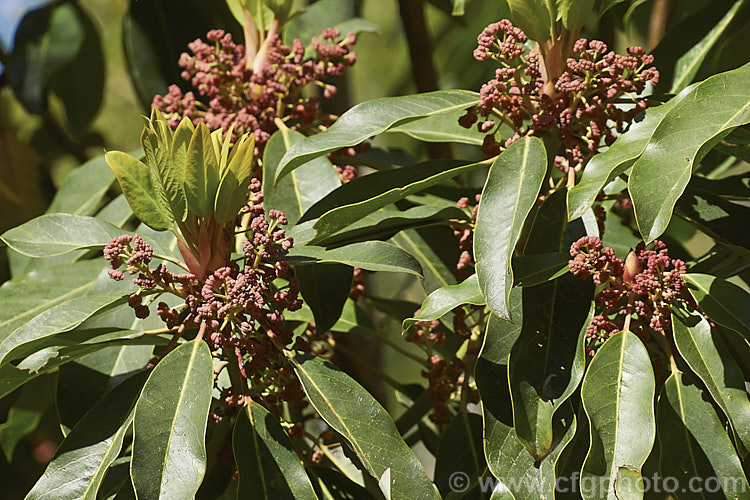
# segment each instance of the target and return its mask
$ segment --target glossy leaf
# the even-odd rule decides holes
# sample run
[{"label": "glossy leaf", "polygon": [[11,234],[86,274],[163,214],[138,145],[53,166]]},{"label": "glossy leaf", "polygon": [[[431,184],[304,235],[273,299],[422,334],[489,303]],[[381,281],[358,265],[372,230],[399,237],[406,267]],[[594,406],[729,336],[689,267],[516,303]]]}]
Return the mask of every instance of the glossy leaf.
[{"label": "glossy leaf", "polygon": [[[452,269],[453,265],[447,264],[440,256],[438,252],[445,249],[432,242],[431,244],[418,230],[411,230],[402,231],[393,237],[393,241],[410,253],[417,259],[423,271],[425,278],[422,282],[425,290],[428,294],[443,286],[455,284],[456,282]],[[453,238],[453,234],[448,234],[447,237]]]},{"label": "glossy leaf", "polygon": [[474,252],[479,286],[486,301],[493,313],[504,319],[511,320],[508,304],[508,298],[513,282],[513,271],[511,265],[511,260],[522,231],[525,220],[535,203],[547,169],[547,156],[542,142],[539,138],[526,137],[515,142],[499,156],[490,169],[479,206],[474,237]]},{"label": "glossy leaf", "polygon": [[278,182],[274,188],[272,181],[279,162],[290,146],[299,142],[305,138],[302,134],[294,130],[282,129],[272,135],[265,147],[263,157],[263,179],[264,207],[283,211],[292,225],[296,224],[305,212],[321,199],[340,186],[341,181],[334,167],[326,157],[317,158],[306,163]]},{"label": "glossy leaf", "polygon": [[585,332],[593,314],[590,306],[593,296],[593,288],[589,283],[568,275],[551,282],[523,289],[524,319],[520,336],[515,342],[510,354],[508,373],[513,407],[513,420],[515,432],[521,442],[535,460],[541,460],[550,450],[553,444],[553,415],[580,384],[585,366]]},{"label": "glossy leaf", "polygon": [[249,407],[243,407],[238,416],[235,426],[232,442],[239,475],[238,498],[256,498],[269,499],[273,498],[306,499],[317,499],[315,492],[287,433],[275,417],[259,404],[252,402]]},{"label": "glossy leaf", "polygon": [[570,255],[560,252],[552,252],[538,255],[523,255],[515,256],[512,260],[512,264],[514,275],[514,286],[534,286],[557,278],[568,272],[568,263],[570,259]]},{"label": "glossy leaf", "polygon": [[368,241],[344,246],[333,249],[327,249],[315,246],[293,247],[287,254],[288,261],[292,264],[301,264],[317,262],[324,263],[340,263],[372,271],[401,272],[421,276],[421,269],[415,258],[394,244],[378,241]]},{"label": "glossy leaf", "polygon": [[713,333],[708,321],[700,315],[683,313],[676,311],[672,315],[673,337],[679,351],[692,370],[703,382],[714,400],[728,418],[746,450],[750,449],[750,402],[747,395],[742,371],[733,358],[731,352],[719,335]]},{"label": "glossy leaf", "polygon": [[727,28],[734,19],[742,6],[745,2],[742,0],[738,0],[734,4],[719,22],[713,26],[709,32],[698,43],[685,53],[676,61],[674,74],[675,76],[669,93],[678,93],[693,81],[701,66],[712,51]]},{"label": "glossy leaf", "polygon": [[322,133],[314,135],[291,147],[281,160],[275,174],[274,184],[278,184],[279,180],[293,170],[310,160],[341,148],[356,145],[397,125],[415,119],[449,112],[470,107],[478,102],[476,94],[460,91],[437,91],[417,95],[398,97],[387,97],[366,102],[355,106],[342,115],[329,129]]},{"label": "glossy leaf", "polygon": [[654,131],[669,110],[688,95],[695,86],[685,90],[662,105],[647,109],[642,120],[634,122],[628,131],[617,138],[613,144],[605,151],[593,156],[584,169],[581,178],[574,187],[568,190],[568,217],[570,221],[583,216],[586,211],[592,206],[599,192],[612,180],[629,169],[633,163],[644,151]]},{"label": "glossy leaf", "polygon": [[347,441],[368,474],[375,478],[380,478],[387,468],[391,468],[391,494],[393,500],[418,498],[423,499],[438,499],[439,495],[416,456],[404,442],[387,412],[368,392],[342,371],[322,359],[305,355],[293,359],[295,371],[312,405],[324,420]]},{"label": "glossy leaf", "polygon": [[344,305],[349,297],[353,276],[353,268],[347,265],[339,264],[327,264],[316,263],[309,265],[295,265],[295,274],[299,281],[301,294],[304,301],[312,310],[317,331],[323,333],[331,329],[341,316]]},{"label": "glossy leaf", "polygon": [[419,313],[412,318],[408,318],[403,321],[402,330],[406,331],[415,323],[419,321],[430,321],[438,319],[460,305],[466,304],[481,305],[485,303],[478,285],[477,275],[474,274],[459,284],[446,286],[438,289],[431,293],[425,300],[420,308]]},{"label": "glossy leaf", "polygon": [[735,331],[750,340],[750,295],[740,287],[730,282],[713,276],[701,274],[687,274],[682,276],[687,285],[690,293],[703,311],[713,321]]},{"label": "glossy leaf", "polygon": [[32,257],[48,257],[63,254],[75,250],[102,247],[106,246],[112,238],[123,233],[121,229],[111,224],[92,217],[64,214],[50,214],[38,217],[22,225],[9,230],[0,235],[0,239],[12,249],[24,255]]},{"label": "glossy leaf", "polygon": [[219,184],[219,161],[215,153],[210,133],[205,124],[201,123],[195,130],[193,134],[187,150],[184,178],[185,195],[187,199],[189,213],[198,217],[203,217],[212,212]]},{"label": "glossy leaf", "polygon": [[696,483],[704,486],[709,496],[698,495],[703,498],[750,499],[747,480],[743,471],[742,465],[726,432],[711,403],[704,400],[701,389],[685,375],[680,372],[675,372],[667,379],[659,397],[658,408],[658,434],[661,451],[659,467],[662,477],[669,478],[676,491],[693,491],[697,495],[695,488]]},{"label": "glossy leaf", "polygon": [[133,426],[133,452],[131,464],[131,474],[138,498],[192,498],[202,481],[206,468],[205,434],[213,387],[213,364],[208,346],[204,341],[194,340],[180,345],[161,360],[153,370],[136,405]]},{"label": "glossy leaf", "polygon": [[127,431],[133,418],[132,410],[147,377],[145,372],[133,376],[120,384],[86,414],[66,438],[42,476],[28,495],[26,499],[67,498],[74,498],[95,500],[100,486],[109,467],[119,454]]},{"label": "glossy leaf", "polygon": [[117,151],[112,151],[107,153],[105,157],[108,164],[114,173],[121,188],[133,212],[140,221],[157,231],[167,230],[173,227],[173,216],[156,193],[149,167],[128,154]]},{"label": "glossy leaf", "polygon": [[653,404],[655,384],[651,361],[644,345],[632,332],[617,332],[601,346],[588,368],[582,384],[581,397],[590,425],[590,447],[581,472],[581,482],[586,481],[601,487],[582,492],[585,499],[619,499],[642,498],[642,491],[638,492],[641,469],[650,453],[655,437],[655,421]]},{"label": "glossy leaf", "polygon": [[478,131],[476,127],[465,128],[458,123],[458,119],[466,112],[463,110],[457,112],[417,119],[397,126],[390,129],[389,132],[396,132],[405,134],[415,139],[426,142],[450,142],[475,145],[482,145],[484,134]]},{"label": "glossy leaf", "polygon": [[335,233],[383,207],[444,181],[486,165],[486,161],[466,165],[452,160],[434,160],[411,166],[388,171],[374,173],[354,180],[340,187],[311,207],[300,220],[304,221],[319,217],[313,226],[317,231],[316,238],[320,239]]},{"label": "glossy leaf", "polygon": [[79,297],[75,297],[60,303],[42,312],[6,335],[0,336],[0,365],[6,364],[12,360],[32,354],[40,348],[40,344],[49,338],[57,334],[70,331],[97,312],[124,300],[130,292],[119,292],[92,294]]},{"label": "glossy leaf", "polygon": [[750,63],[739,68],[713,76],[696,86],[666,114],[655,130],[649,142],[649,146],[632,166],[628,188],[633,203],[637,225],[644,240],[651,241],[663,233],[669,223],[675,204],[688,184],[694,162],[699,159],[702,148],[734,127],[750,122],[750,92],[744,84],[750,76]]}]

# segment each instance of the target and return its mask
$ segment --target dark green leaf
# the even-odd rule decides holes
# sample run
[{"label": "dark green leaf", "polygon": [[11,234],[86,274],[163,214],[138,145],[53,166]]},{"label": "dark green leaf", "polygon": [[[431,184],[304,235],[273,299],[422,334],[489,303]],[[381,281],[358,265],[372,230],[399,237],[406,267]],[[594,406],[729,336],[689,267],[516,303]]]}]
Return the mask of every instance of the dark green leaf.
[{"label": "dark green leaf", "polygon": [[[413,255],[415,256],[422,268],[425,278],[422,282],[424,289],[428,294],[441,287],[453,284],[456,282],[452,269],[458,260],[457,258],[452,262],[450,266],[441,258],[438,252],[448,249],[439,246],[439,243],[430,243],[427,239],[430,235],[424,236],[418,230],[411,230],[402,231],[393,237],[393,241]],[[449,233],[448,238],[455,237]]]},{"label": "dark green leaf", "polygon": [[568,272],[568,263],[570,259],[570,255],[560,252],[553,252],[539,255],[523,255],[515,256],[512,260],[512,264],[514,275],[514,286],[521,286],[525,287],[534,286],[557,278]]},{"label": "dark green leaf", "polygon": [[22,225],[9,230],[0,236],[0,240],[18,252],[31,257],[46,257],[58,255],[81,249],[103,247],[107,245],[111,239],[123,233],[121,229],[111,224],[92,217],[64,214],[51,214],[38,217]]},{"label": "dark green leaf", "polygon": [[[674,491],[691,491],[695,494],[684,497],[740,499],[750,498],[747,481],[741,463],[727,434],[712,405],[703,399],[702,391],[680,372],[674,372],[666,381],[659,397],[658,408],[658,435],[661,448],[660,470],[662,477],[669,478]],[[711,495],[703,496],[695,489],[696,483],[704,486]]]},{"label": "dark green leaf", "polygon": [[238,498],[289,499],[317,499],[311,483],[294,448],[287,432],[282,428],[277,419],[258,403],[251,402],[249,407],[243,407],[236,421],[232,442],[239,475]]},{"label": "dark green leaf", "polygon": [[750,295],[737,285],[716,277],[702,274],[687,274],[682,276],[687,285],[690,293],[703,311],[713,321],[735,331],[750,340]]},{"label": "dark green leaf", "polygon": [[421,269],[414,257],[398,247],[389,243],[378,241],[369,241],[344,246],[333,249],[327,249],[315,246],[295,247],[288,252],[287,258],[291,264],[301,264],[317,262],[324,263],[339,263],[372,271],[403,272],[421,277]]},{"label": "dark green leaf", "polygon": [[344,305],[348,298],[351,289],[353,276],[353,268],[347,265],[339,264],[327,264],[316,263],[309,265],[295,265],[295,275],[299,280],[301,293],[304,301],[312,310],[317,331],[321,333],[328,332],[341,316]]},{"label": "dark green leaf", "polygon": [[297,143],[305,138],[302,134],[294,130],[282,129],[272,135],[265,147],[263,157],[263,180],[264,208],[283,210],[291,225],[297,224],[301,216],[317,202],[340,186],[341,182],[335,169],[329,160],[325,157],[318,158],[306,163],[278,182],[274,189],[272,182],[275,172],[281,158],[292,145]]},{"label": "dark green leaf", "polygon": [[[451,420],[441,436],[435,466],[435,482],[444,498],[456,487],[449,481],[453,474],[462,473],[471,478],[477,478],[482,475],[486,466],[482,449],[483,438],[482,433],[482,419],[480,415],[462,411]],[[479,487],[474,487],[475,495],[468,498],[479,498]],[[467,488],[467,495],[471,490]]]},{"label": "dark green leaf", "polygon": [[128,154],[113,150],[105,155],[106,161],[114,173],[125,196],[136,217],[142,222],[153,229],[159,231],[172,229],[174,217],[156,193],[149,167]]},{"label": "dark green leaf", "polygon": [[474,252],[479,286],[492,312],[502,318],[511,320],[508,308],[508,298],[513,282],[513,271],[511,265],[511,260],[522,231],[525,220],[535,203],[547,169],[547,158],[543,143],[539,138],[527,137],[515,142],[499,156],[490,169],[479,206],[474,238]]},{"label": "dark green leaf", "polygon": [[719,335],[713,333],[710,325],[706,319],[697,314],[689,314],[676,311],[672,315],[673,336],[679,352],[696,375],[703,381],[714,400],[728,418],[746,450],[750,450],[750,402],[746,393],[744,379],[741,369],[734,360],[730,351]]},{"label": "dark green leaf", "polygon": [[654,397],[655,383],[651,361],[644,345],[632,332],[625,331],[616,333],[605,342],[595,355],[585,375],[581,391],[582,402],[590,423],[590,447],[581,472],[581,482],[587,481],[591,484],[602,485],[602,489],[594,488],[582,492],[586,500],[596,498],[641,499],[642,495],[638,490],[642,467],[650,453],[655,437]]},{"label": "dark green leaf", "polygon": [[387,412],[368,392],[342,371],[320,358],[307,356],[300,356],[293,360],[297,375],[313,407],[334,430],[343,436],[362,464],[366,472],[375,478],[380,478],[387,469],[391,468],[391,496],[392,500],[413,499],[438,499],[439,495],[416,456],[404,442]]},{"label": "dark green leaf", "polygon": [[732,128],[750,122],[750,92],[744,84],[750,76],[750,63],[739,68],[713,76],[696,86],[666,114],[654,131],[647,148],[633,165],[629,180],[628,188],[634,206],[636,221],[644,240],[651,241],[663,233],[669,222],[676,202],[682,194],[690,179],[693,164],[700,159],[700,154],[708,151],[703,147],[715,145],[716,139]]},{"label": "dark green leaf", "polygon": [[398,97],[388,97],[362,103],[352,108],[342,115],[327,131],[310,137],[291,147],[281,160],[275,175],[274,184],[291,171],[312,159],[341,148],[356,145],[395,126],[414,119],[441,114],[470,107],[478,102],[477,94],[461,91],[437,91],[417,95]]},{"label": "dark green leaf", "polygon": [[50,377],[43,377],[35,380],[22,388],[18,397],[8,411],[6,420],[0,427],[0,444],[8,463],[12,463],[14,450],[19,441],[34,431],[39,424],[45,410],[54,404],[54,393],[55,379]]},{"label": "dark green leaf", "polygon": [[750,215],[750,208],[744,205],[726,200],[718,196],[703,192],[697,192],[689,185],[685,193],[678,201],[675,207],[675,214],[711,237],[718,242],[729,246],[739,253],[750,257],[750,234],[744,229],[744,225]]},{"label": "dark green leaf", "polygon": [[194,340],[181,345],[164,357],[153,370],[135,407],[133,453],[131,465],[131,473],[137,496],[143,498],[192,498],[202,481],[206,468],[205,434],[213,387],[213,364],[207,344],[201,340]]},{"label": "dark green leaf", "polygon": [[97,499],[97,492],[110,465],[120,453],[124,437],[133,418],[132,409],[146,379],[146,372],[132,377],[121,383],[99,403],[89,411],[70,433],[62,444],[55,457],[27,497],[28,499],[71,498],[93,500]]},{"label": "dark green leaf", "polygon": [[433,292],[426,298],[421,307],[418,314],[412,318],[408,318],[403,321],[402,330],[406,331],[415,323],[419,321],[430,321],[438,319],[460,305],[466,304],[481,305],[485,303],[478,285],[477,275],[474,274],[459,284],[446,286],[438,289]]}]

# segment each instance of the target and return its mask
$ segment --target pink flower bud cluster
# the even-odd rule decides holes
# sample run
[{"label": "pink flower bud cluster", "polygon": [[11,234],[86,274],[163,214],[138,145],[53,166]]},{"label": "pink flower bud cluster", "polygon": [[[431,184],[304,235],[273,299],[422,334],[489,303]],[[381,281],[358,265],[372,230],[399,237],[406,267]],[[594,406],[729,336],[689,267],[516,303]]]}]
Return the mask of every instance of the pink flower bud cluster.
[{"label": "pink flower bud cluster", "polygon": [[236,138],[246,132],[254,133],[257,152],[261,152],[271,133],[277,129],[274,119],[285,119],[289,128],[296,129],[320,119],[318,98],[301,96],[302,89],[311,84],[321,86],[326,99],[336,94],[336,87],[323,81],[330,77],[341,76],[356,60],[356,53],[350,49],[357,39],[351,32],[343,37],[337,29],[326,29],[320,38],[312,38],[312,46],[316,53],[313,59],[304,60],[305,46],[298,38],[290,46],[284,44],[277,33],[269,37],[265,60],[259,65],[247,60],[244,45],[235,43],[230,34],[220,30],[212,30],[206,36],[208,43],[198,39],[188,45],[192,55],[183,52],[178,63],[184,70],[181,74],[207,102],[199,102],[192,91],[184,93],[177,85],[170,86],[167,94],[154,96],[153,106],[163,112],[171,126],[175,128],[183,117],[190,117],[195,125],[202,121],[212,130],[222,129],[227,132],[233,124],[233,133]]},{"label": "pink flower bud cluster", "polygon": [[687,271],[683,260],[669,258],[668,250],[663,242],[656,239],[648,250],[643,242],[629,254],[625,262],[616,257],[612,249],[604,246],[598,237],[586,236],[571,245],[569,267],[572,274],[581,279],[592,278],[595,284],[602,287],[595,297],[597,312],[585,333],[590,340],[587,350],[591,356],[602,342],[626,326],[645,341],[651,338],[652,333],[671,334],[670,305],[681,302],[691,307],[696,307],[686,290],[682,275]]},{"label": "pink flower bud cluster", "polygon": [[[478,194],[474,197],[476,203],[469,213],[467,224],[455,224],[450,226],[459,242],[459,248],[461,252],[454,273],[457,280],[461,281],[471,274],[474,264],[472,252],[473,250],[473,224],[475,223],[480,199],[482,195]],[[456,204],[457,208],[468,211],[469,201],[469,197],[462,197]]]},{"label": "pink flower bud cluster", "polygon": [[[545,81],[540,55],[535,49],[526,53],[524,33],[506,19],[485,28],[479,36],[474,56],[479,61],[493,59],[502,66],[495,71],[495,77],[482,86],[480,93],[481,102],[460,118],[459,123],[467,129],[476,124],[478,131],[486,134],[482,149],[487,156],[493,156],[522,136],[530,134],[540,136],[552,130],[560,131],[566,154],[556,156],[555,165],[566,173],[570,167],[579,170],[603,143],[610,145],[619,133],[623,132],[634,118],[647,107],[647,102],[634,96],[644,91],[646,83],[658,83],[659,72],[649,65],[653,63],[653,56],[647,55],[642,47],[629,47],[627,55],[619,55],[609,50],[604,42],[582,38],[575,42],[572,57],[567,58],[559,76],[552,81]],[[504,124],[512,128],[512,133],[504,139],[500,138],[500,127]],[[624,110],[617,106],[623,102],[631,104],[630,109]]]}]

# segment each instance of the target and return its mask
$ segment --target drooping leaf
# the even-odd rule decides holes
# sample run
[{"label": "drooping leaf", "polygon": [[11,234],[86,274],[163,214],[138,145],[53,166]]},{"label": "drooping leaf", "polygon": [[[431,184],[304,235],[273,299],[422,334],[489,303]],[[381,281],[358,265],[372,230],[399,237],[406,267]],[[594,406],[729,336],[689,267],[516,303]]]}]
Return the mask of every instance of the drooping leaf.
[{"label": "drooping leaf", "polygon": [[513,420],[515,432],[521,442],[535,460],[541,460],[550,450],[553,444],[553,415],[578,386],[583,376],[585,364],[585,332],[593,314],[591,306],[593,287],[587,282],[567,275],[551,282],[523,290],[524,318],[521,334],[515,342],[510,354],[508,373],[513,407]]},{"label": "drooping leaf", "polygon": [[685,90],[665,103],[656,107],[647,109],[642,120],[632,124],[627,132],[617,138],[613,144],[605,151],[594,156],[585,167],[581,178],[577,184],[568,191],[568,217],[570,221],[583,216],[586,211],[592,206],[599,192],[612,180],[629,169],[634,161],[642,154],[655,130],[666,114],[670,110],[695,88],[694,86]]},{"label": "drooping leaf", "polygon": [[675,311],[672,315],[673,337],[679,351],[692,370],[703,381],[712,397],[728,418],[746,450],[750,450],[750,402],[747,395],[742,371],[733,358],[731,352],[720,336],[713,333],[711,327],[706,319],[697,314],[691,314]]},{"label": "drooping leaf", "polygon": [[[455,284],[456,282],[452,269],[441,257],[438,252],[448,249],[439,246],[439,243],[431,243],[426,239],[430,236],[425,236],[417,230],[409,229],[411,230],[402,231],[393,237],[393,241],[410,253],[417,259],[422,268],[425,278],[422,282],[424,288],[427,293],[430,293],[441,287],[449,285]],[[453,235],[449,233],[447,237],[453,238]],[[452,262],[457,262],[457,258]]]},{"label": "drooping leaf", "polygon": [[462,91],[437,91],[411,96],[381,98],[359,104],[346,112],[325,132],[312,136],[292,146],[281,160],[275,174],[274,184],[291,171],[312,159],[344,147],[354,146],[397,125],[419,118],[446,113],[460,109],[465,109],[477,103],[478,95]]},{"label": "drooping leaf", "polygon": [[750,63],[739,68],[713,76],[696,86],[666,114],[654,131],[647,148],[633,165],[629,179],[628,188],[633,203],[637,225],[644,240],[651,241],[663,233],[669,222],[676,202],[682,194],[690,179],[693,165],[706,150],[704,146],[711,146],[730,129],[750,121],[750,92],[744,84],[750,76]]},{"label": "drooping leaf", "polygon": [[275,189],[272,183],[275,172],[281,158],[292,145],[297,143],[305,138],[302,134],[293,130],[283,129],[273,134],[265,146],[263,157],[263,180],[264,208],[283,210],[291,225],[296,224],[305,212],[317,202],[342,184],[334,167],[326,157],[320,157],[306,163],[276,184]]},{"label": "drooping leaf", "polygon": [[734,447],[712,405],[703,399],[701,390],[685,375],[680,372],[675,372],[667,379],[659,397],[657,417],[659,442],[662,450],[659,466],[662,477],[670,479],[670,488],[674,487],[676,491],[699,493],[695,487],[696,483],[705,486],[705,492],[712,494],[703,498],[750,499],[747,480]]},{"label": "drooping leaf", "polygon": [[439,495],[416,456],[402,439],[389,415],[369,393],[346,374],[322,359],[305,355],[293,359],[295,371],[313,407],[334,430],[343,436],[369,475],[379,480],[387,468],[391,469],[391,494],[393,500],[418,498],[423,499],[438,499]]},{"label": "drooping leaf", "polygon": [[177,347],[160,361],[151,373],[136,404],[133,425],[133,451],[131,465],[131,475],[137,496],[141,498],[192,498],[200,485],[206,470],[205,434],[213,387],[213,364],[207,344],[201,340],[192,340]]},{"label": "drooping leaf", "polygon": [[584,499],[614,498],[625,499],[642,498],[642,492],[638,492],[641,469],[650,453],[655,437],[655,420],[653,403],[655,386],[654,376],[650,358],[642,342],[631,331],[617,332],[601,346],[588,368],[582,384],[581,397],[590,425],[590,447],[581,472],[581,480],[604,487],[582,491]]},{"label": "drooping leaf", "polygon": [[167,230],[173,227],[174,217],[156,193],[149,167],[128,154],[117,151],[110,151],[105,156],[106,160],[115,175],[128,203],[139,220],[153,229],[159,231]]},{"label": "drooping leaf", "polygon": [[526,137],[515,142],[499,156],[490,169],[479,206],[474,238],[474,252],[479,286],[486,301],[493,313],[504,319],[511,320],[508,308],[508,298],[513,282],[512,257],[526,218],[535,203],[547,169],[547,157],[543,143],[539,138]]},{"label": "drooping leaf", "polygon": [[123,440],[133,418],[133,408],[146,379],[146,371],[131,377],[120,384],[100,402],[90,410],[69,434],[42,476],[28,495],[26,499],[67,498],[76,498],[90,500],[96,499],[98,490],[109,467],[119,454],[122,446]]},{"label": "drooping leaf", "polygon": [[322,333],[328,331],[340,318],[351,289],[353,276],[353,268],[347,265],[331,263],[327,264],[316,263],[309,265],[295,265],[295,274],[299,281],[301,293],[304,301],[312,310],[317,331]]},{"label": "drooping leaf", "polygon": [[232,441],[236,463],[239,474],[238,498],[258,498],[269,499],[273,498],[306,499],[317,500],[315,492],[287,433],[275,418],[262,405],[252,402],[249,407],[243,407],[236,421]]},{"label": "drooping leaf", "polygon": [[733,20],[744,3],[744,0],[735,1],[735,3],[718,23],[713,25],[710,31],[694,46],[690,50],[686,52],[676,61],[674,73],[675,77],[672,83],[669,93],[678,93],[693,81],[701,66]]},{"label": "drooping leaf", "polygon": [[122,229],[101,220],[91,217],[67,214],[48,214],[36,218],[22,225],[9,230],[0,235],[0,239],[11,248],[22,254],[32,257],[47,257],[63,254],[75,250],[102,247],[106,246],[111,239],[123,233]]},{"label": "drooping leaf", "polygon": [[740,287],[728,281],[709,275],[689,273],[683,276],[689,291],[702,310],[713,321],[735,331],[750,340],[750,295]]},{"label": "drooping leaf", "polygon": [[0,336],[0,365],[6,364],[12,360],[32,354],[41,348],[47,339],[57,334],[70,331],[97,312],[124,300],[130,292],[124,292],[99,293],[75,297],[60,303],[42,312],[6,335]]},{"label": "drooping leaf", "polygon": [[184,185],[189,213],[198,217],[204,217],[213,210],[220,179],[219,174],[219,161],[215,153],[210,133],[205,124],[201,123],[196,127],[188,147],[184,175]]},{"label": "drooping leaf", "polygon": [[408,318],[402,322],[402,330],[406,331],[415,323],[419,321],[430,321],[438,319],[460,305],[466,304],[481,305],[485,303],[478,285],[477,275],[475,274],[458,284],[446,286],[438,289],[431,293],[425,300],[422,305],[418,314],[412,318]]},{"label": "drooping leaf", "polygon": [[400,272],[421,276],[421,269],[415,258],[394,244],[378,241],[367,241],[330,249],[314,246],[294,247],[290,249],[286,257],[291,264],[301,264],[317,262],[324,263],[338,263],[373,271]]}]

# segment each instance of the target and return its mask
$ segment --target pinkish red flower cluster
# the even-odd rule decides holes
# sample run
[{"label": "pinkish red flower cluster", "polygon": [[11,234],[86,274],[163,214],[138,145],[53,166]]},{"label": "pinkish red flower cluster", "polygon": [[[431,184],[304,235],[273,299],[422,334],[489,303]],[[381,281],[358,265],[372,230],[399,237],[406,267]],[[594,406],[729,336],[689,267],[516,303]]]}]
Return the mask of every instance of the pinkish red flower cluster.
[{"label": "pinkish red flower cluster", "polygon": [[285,45],[276,33],[270,36],[265,60],[260,65],[247,62],[244,45],[235,43],[230,34],[220,30],[212,30],[207,35],[208,44],[198,39],[188,45],[193,55],[183,53],[178,63],[184,70],[181,75],[209,102],[201,103],[192,92],[183,93],[177,85],[170,86],[168,94],[154,97],[153,106],[162,111],[173,128],[184,117],[190,117],[196,125],[202,121],[212,130],[222,129],[227,132],[233,124],[236,138],[246,132],[255,133],[256,149],[261,152],[271,133],[278,128],[274,122],[277,118],[284,120],[289,128],[297,129],[323,118],[318,114],[319,105],[317,97],[302,97],[301,90],[312,83],[323,88],[324,96],[328,98],[336,94],[336,87],[322,80],[332,76],[341,76],[356,60],[356,53],[350,49],[357,39],[352,32],[343,37],[337,29],[326,29],[320,38],[312,38],[312,46],[316,53],[315,59],[304,60],[305,46],[299,39],[295,39],[291,46]]},{"label": "pinkish red flower cluster", "polygon": [[[558,155],[555,161],[556,166],[566,173],[570,167],[579,170],[592,155],[596,153],[602,142],[609,145],[648,104],[645,100],[629,95],[627,100],[621,101],[625,94],[640,94],[648,82],[658,83],[659,72],[650,66],[654,56],[646,55],[643,47],[630,47],[627,55],[619,55],[609,50],[604,42],[581,38],[574,44],[572,57],[567,58],[561,72],[549,67],[545,73],[537,50],[526,51],[524,44],[527,40],[525,34],[506,19],[486,27],[477,38],[478,44],[473,56],[480,61],[492,59],[500,63],[494,78],[483,85],[480,91],[481,102],[458,121],[461,125],[468,128],[475,124],[480,132],[487,134],[483,144],[483,153],[492,157],[523,135],[542,135],[551,130],[558,130],[562,137],[566,155]],[[500,128],[504,124],[514,131],[509,137],[500,138]],[[618,106],[623,103],[633,104],[626,112]],[[547,74],[560,74],[549,82]]]},{"label": "pinkish red flower cluster", "polygon": [[687,293],[681,275],[687,271],[683,261],[670,258],[665,244],[657,239],[653,243],[653,248],[647,249],[643,242],[629,254],[625,262],[617,258],[611,248],[604,246],[599,238],[588,236],[580,239],[571,245],[569,267],[572,274],[580,279],[592,277],[595,284],[602,287],[595,299],[597,312],[587,330],[586,335],[590,340],[587,350],[591,356],[601,343],[615,333],[627,328],[647,341],[653,333],[671,333],[670,306],[678,301],[695,308],[693,301]]}]

